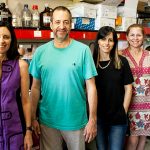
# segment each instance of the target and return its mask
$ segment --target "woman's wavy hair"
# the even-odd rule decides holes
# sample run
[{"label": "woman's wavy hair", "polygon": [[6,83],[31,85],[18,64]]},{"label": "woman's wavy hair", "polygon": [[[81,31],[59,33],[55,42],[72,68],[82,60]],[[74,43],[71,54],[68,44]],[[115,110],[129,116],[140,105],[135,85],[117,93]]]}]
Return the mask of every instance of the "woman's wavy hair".
[{"label": "woman's wavy hair", "polygon": [[111,33],[113,34],[113,37],[114,45],[110,53],[110,60],[111,58],[113,62],[116,69],[120,69],[121,67],[121,61],[118,54],[118,48],[117,50],[118,41],[117,34],[114,28],[113,28],[109,26],[104,26],[100,28],[97,34],[97,36],[94,44],[94,48],[93,57],[96,67],[98,67],[99,62],[100,58],[100,53],[99,46],[98,42],[99,40],[104,38]]},{"label": "woman's wavy hair", "polygon": [[6,55],[9,60],[19,59],[19,53],[17,47],[17,41],[15,33],[13,28],[9,22],[5,21],[0,21],[0,27],[6,27],[9,31],[11,35],[11,42],[9,50],[8,50]]}]

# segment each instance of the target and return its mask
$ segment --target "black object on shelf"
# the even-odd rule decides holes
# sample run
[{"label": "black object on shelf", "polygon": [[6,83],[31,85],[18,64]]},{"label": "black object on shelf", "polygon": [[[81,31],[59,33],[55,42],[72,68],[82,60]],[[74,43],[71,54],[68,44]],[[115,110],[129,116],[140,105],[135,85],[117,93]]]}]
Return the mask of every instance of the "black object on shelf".
[{"label": "black object on shelf", "polygon": [[150,18],[150,12],[144,12],[138,11],[137,14],[137,18],[142,19]]}]

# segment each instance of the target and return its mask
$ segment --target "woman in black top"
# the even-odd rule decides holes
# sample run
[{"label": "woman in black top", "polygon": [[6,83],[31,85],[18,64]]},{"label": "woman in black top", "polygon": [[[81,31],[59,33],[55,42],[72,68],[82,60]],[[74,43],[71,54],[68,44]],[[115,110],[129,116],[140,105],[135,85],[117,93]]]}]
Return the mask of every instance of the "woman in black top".
[{"label": "woman in black top", "polygon": [[127,127],[127,113],[132,93],[132,85],[133,79],[131,71],[128,62],[125,57],[118,55],[117,46],[118,41],[116,32],[113,28],[108,26],[105,26],[99,29],[95,43],[94,51],[93,55],[98,74],[96,78],[96,82],[98,95],[98,123],[97,144],[98,150],[119,150],[123,149],[123,145]]}]

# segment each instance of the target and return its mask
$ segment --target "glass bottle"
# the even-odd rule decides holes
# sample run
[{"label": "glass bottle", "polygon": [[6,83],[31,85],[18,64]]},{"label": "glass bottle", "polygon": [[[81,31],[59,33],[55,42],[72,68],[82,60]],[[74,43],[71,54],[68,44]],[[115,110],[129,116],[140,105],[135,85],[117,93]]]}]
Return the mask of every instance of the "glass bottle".
[{"label": "glass bottle", "polygon": [[25,27],[31,27],[31,16],[32,16],[31,12],[28,8],[28,5],[26,4],[25,3],[24,8],[22,12],[22,26]]},{"label": "glass bottle", "polygon": [[15,27],[22,27],[22,16],[20,12],[19,14],[19,12],[15,10],[12,15],[12,26]]},{"label": "glass bottle", "polygon": [[40,23],[41,27],[46,28],[50,28],[51,14],[51,8],[49,8],[47,3],[46,2],[44,11],[40,13]]},{"label": "glass bottle", "polygon": [[40,18],[39,14],[38,7],[37,5],[33,5],[32,10],[33,8],[32,19],[32,27],[37,27],[38,29],[40,22]]},{"label": "glass bottle", "polygon": [[0,15],[1,21],[8,21],[8,12],[5,7],[5,3],[0,3]]}]

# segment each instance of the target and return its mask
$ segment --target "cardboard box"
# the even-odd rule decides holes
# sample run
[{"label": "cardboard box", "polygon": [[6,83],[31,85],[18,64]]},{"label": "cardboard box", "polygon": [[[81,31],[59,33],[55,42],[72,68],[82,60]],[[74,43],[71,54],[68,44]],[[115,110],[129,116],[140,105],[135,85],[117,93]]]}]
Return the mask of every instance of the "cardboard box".
[{"label": "cardboard box", "polygon": [[117,18],[117,7],[121,2],[123,0],[105,0],[105,1],[99,4],[95,5],[95,6],[97,9],[97,16],[100,17],[109,18],[113,18],[113,19]]},{"label": "cardboard box", "polygon": [[89,30],[94,30],[95,26],[95,19],[93,18],[89,18],[75,17],[77,18],[73,18],[72,20],[74,24],[74,28],[76,29]]},{"label": "cardboard box", "polygon": [[100,17],[98,18],[96,18],[95,23],[95,30],[99,30],[101,27],[106,26],[110,26],[114,28],[115,28],[115,19],[108,18],[104,18]]},{"label": "cardboard box", "polygon": [[137,20],[136,18],[126,17],[122,17],[122,24],[117,26],[116,24],[116,31],[126,31],[128,27],[132,24],[134,24],[138,21]]},{"label": "cardboard box", "polygon": [[83,17],[92,18],[96,18],[96,9],[94,4],[85,3],[81,2],[82,3],[78,3],[72,7],[69,7],[70,10],[72,14],[72,17]]},{"label": "cardboard box", "polygon": [[145,10],[145,6],[147,6],[147,3],[145,2],[139,1],[137,7],[137,11],[144,12]]},{"label": "cardboard box", "polygon": [[125,5],[123,6],[118,6],[117,11],[117,16],[128,17],[138,18],[137,17],[137,10],[138,0],[125,0]]}]

